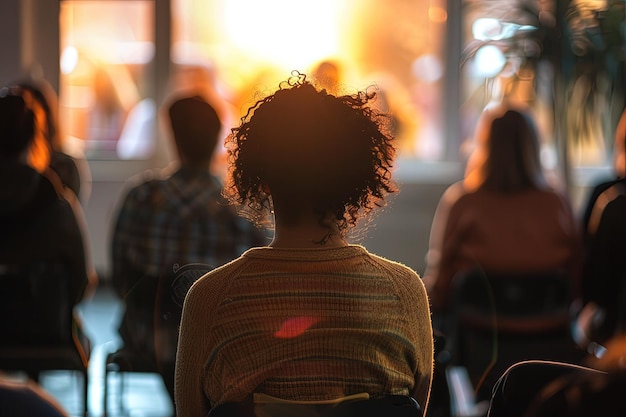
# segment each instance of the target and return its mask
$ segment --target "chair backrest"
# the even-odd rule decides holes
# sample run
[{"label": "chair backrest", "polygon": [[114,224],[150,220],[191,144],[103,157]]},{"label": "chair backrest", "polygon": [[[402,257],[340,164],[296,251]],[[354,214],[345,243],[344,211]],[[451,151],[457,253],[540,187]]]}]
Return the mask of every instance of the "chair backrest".
[{"label": "chair backrest", "polygon": [[540,360],[530,360],[516,363],[511,366],[500,376],[493,389],[488,412],[488,417],[523,417],[534,399],[550,384],[557,380],[572,380],[594,376],[605,376],[606,372],[592,368],[569,363]]},{"label": "chair backrest", "polygon": [[224,403],[212,409],[209,413],[209,417],[274,417],[297,416],[322,417],[423,417],[421,406],[412,397],[401,395],[391,395],[385,397],[346,401],[334,404],[316,405],[295,402],[266,404],[256,404],[251,401],[246,401],[239,403]]},{"label": "chair backrest", "polygon": [[507,367],[518,361],[534,359],[577,361],[581,354],[572,337],[570,311],[571,295],[571,283],[566,274],[550,271],[524,274],[512,273],[488,273],[478,270],[472,270],[455,278],[452,287],[454,304],[447,322],[448,350],[451,355],[451,365],[466,367],[472,383],[476,389],[478,401],[488,398],[493,384]]},{"label": "chair backrest", "polygon": [[571,282],[567,275],[559,271],[543,271],[527,273],[495,273],[474,269],[455,277],[453,282],[454,312],[456,318],[465,324],[488,328],[500,332],[528,332],[533,333],[550,331],[556,328],[562,328],[568,325],[571,299]]},{"label": "chair backrest", "polygon": [[27,265],[0,264],[0,314],[3,319],[0,325],[0,345],[4,347],[11,346],[35,346],[65,344],[72,339],[73,303],[70,296],[69,278],[63,264],[56,262],[33,262]]},{"label": "chair backrest", "polygon": [[186,294],[193,283],[202,276],[213,269],[210,265],[202,263],[191,263],[180,266],[174,266],[172,273],[166,274],[159,278],[154,315],[155,335],[155,355],[158,362],[163,363],[171,363],[175,361],[175,357],[178,339],[178,333],[182,312],[182,307]]},{"label": "chair backrest", "polygon": [[605,373],[582,373],[561,377],[546,385],[530,404],[524,417],[548,417],[557,416],[580,417],[592,416],[613,417],[621,417],[626,415],[626,401],[624,401],[624,392],[626,392],[626,372],[623,368]]}]

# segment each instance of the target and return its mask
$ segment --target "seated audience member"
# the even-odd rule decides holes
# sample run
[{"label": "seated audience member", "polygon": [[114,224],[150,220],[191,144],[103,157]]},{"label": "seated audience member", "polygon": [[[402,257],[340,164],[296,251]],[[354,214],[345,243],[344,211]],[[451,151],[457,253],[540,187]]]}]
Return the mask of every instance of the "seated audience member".
[{"label": "seated audience member", "polygon": [[21,89],[22,93],[35,115],[36,121],[35,146],[31,149],[30,162],[36,168],[41,165],[47,167],[55,175],[66,190],[71,191],[82,203],[88,199],[90,192],[91,173],[85,158],[76,158],[65,152],[66,140],[58,120],[57,97],[52,87],[44,80],[35,80],[27,79],[14,84]]},{"label": "seated audience member", "polygon": [[614,148],[614,168],[615,178],[597,184],[591,192],[585,207],[583,222],[583,237],[585,253],[582,286],[582,297],[583,307],[577,319],[578,342],[593,353],[598,349],[611,337],[626,330],[626,256],[626,181],[626,108],[615,131]]},{"label": "seated audience member", "polygon": [[[237,257],[250,247],[264,244],[266,239],[259,229],[238,215],[221,197],[222,185],[219,179],[211,173],[211,160],[217,144],[221,123],[213,107],[201,98],[184,96],[174,99],[166,109],[178,160],[165,169],[148,171],[131,180],[118,211],[111,244],[112,262],[112,284],[125,304],[125,311],[119,331],[125,347],[134,352],[142,352],[158,361],[165,384],[173,400],[175,354],[179,311],[169,309],[158,300],[171,301],[168,287],[161,292],[161,288],[177,267],[192,263],[201,263],[217,267]],[[160,311],[157,318],[154,311]]]},{"label": "seated audience member", "polygon": [[439,316],[450,308],[450,285],[456,275],[476,268],[488,272],[510,273],[537,272],[562,270],[571,276],[575,290],[579,276],[581,245],[579,232],[571,205],[567,198],[547,183],[540,161],[538,133],[530,116],[524,111],[505,106],[485,110],[476,129],[477,148],[470,157],[464,179],[450,186],[444,193],[437,207],[432,226],[424,280],[432,303],[433,313]]},{"label": "seated audience member", "polygon": [[[83,235],[83,219],[78,219],[70,202],[60,195],[48,176],[42,175],[27,163],[35,132],[35,116],[22,95],[23,91],[18,87],[5,87],[0,90],[0,228],[0,264],[17,265],[29,265],[41,261],[57,261],[63,263],[69,275],[71,298],[75,306],[84,300],[97,286],[97,277],[90,263]],[[86,352],[90,349],[89,342],[83,331],[79,318],[74,316],[75,328]]]},{"label": "seated audience member", "polygon": [[0,416],[13,417],[71,417],[58,402],[58,401],[39,386],[31,381],[23,382],[13,381],[0,376]]},{"label": "seated audience member", "polygon": [[315,415],[328,402],[336,404],[356,398],[370,398],[372,403],[395,395],[418,403],[426,414],[433,373],[433,337],[428,299],[419,274],[404,265],[369,253],[364,246],[348,243],[348,231],[384,202],[386,194],[397,191],[390,175],[395,151],[386,124],[389,119],[370,106],[375,91],[336,96],[316,87],[302,74],[296,72],[272,94],[254,104],[226,141],[229,154],[229,181],[225,189],[232,203],[240,206],[248,217],[260,222],[273,215],[274,236],[269,246],[250,249],[239,258],[202,276],[191,288],[184,302],[176,364],[176,404],[179,417],[228,415],[233,404],[246,404],[255,409],[274,406],[291,408],[291,415]]}]

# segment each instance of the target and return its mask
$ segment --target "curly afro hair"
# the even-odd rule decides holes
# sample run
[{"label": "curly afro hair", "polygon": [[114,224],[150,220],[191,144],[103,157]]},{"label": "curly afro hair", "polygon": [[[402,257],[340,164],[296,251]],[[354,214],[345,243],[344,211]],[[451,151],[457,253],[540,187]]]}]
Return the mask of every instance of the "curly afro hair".
[{"label": "curly afro hair", "polygon": [[319,216],[321,224],[327,224],[330,213],[342,234],[375,208],[384,205],[384,195],[398,191],[390,175],[395,152],[389,117],[368,105],[376,96],[375,87],[352,95],[335,96],[315,87],[303,74],[294,71],[289,79],[281,83],[276,92],[256,102],[242,119],[240,125],[232,129],[226,143],[228,151],[229,175],[224,194],[231,202],[240,206],[242,214],[258,224],[263,224],[272,212],[272,199],[277,200],[279,193],[284,200],[293,201],[292,208],[298,211],[298,204],[309,205]]}]

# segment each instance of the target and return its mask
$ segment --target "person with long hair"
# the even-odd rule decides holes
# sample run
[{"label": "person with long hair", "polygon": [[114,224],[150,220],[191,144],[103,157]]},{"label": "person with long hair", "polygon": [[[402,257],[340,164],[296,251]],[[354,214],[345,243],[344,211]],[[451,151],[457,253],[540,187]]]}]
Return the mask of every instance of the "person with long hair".
[{"label": "person with long hair", "polygon": [[448,188],[441,197],[432,224],[424,278],[435,314],[444,312],[450,308],[450,285],[455,275],[474,268],[494,272],[528,272],[562,270],[570,276],[577,288],[580,270],[581,241],[572,206],[567,197],[547,180],[540,161],[538,133],[533,120],[527,110],[503,105],[484,110],[476,130],[476,148],[468,160],[465,177]]},{"label": "person with long hair", "polygon": [[[68,281],[68,299],[72,307],[88,300],[98,286],[98,276],[92,263],[87,238],[84,231],[84,219],[68,199],[58,189],[48,176],[36,170],[29,162],[29,155],[36,136],[36,116],[29,104],[28,94],[20,87],[12,85],[0,88],[0,231],[0,264],[5,265],[34,267],[55,262],[63,267]],[[74,314],[72,334],[83,355],[89,357],[91,345],[79,314]],[[21,324],[17,316],[14,323]],[[33,300],[21,300],[28,303]]]},{"label": "person with long hair", "polygon": [[88,201],[91,185],[91,172],[88,164],[84,157],[71,156],[67,151],[67,138],[59,123],[58,110],[58,98],[52,86],[45,79],[32,79],[28,78],[12,84],[21,89],[24,96],[35,115],[36,121],[36,127],[35,138],[29,156],[29,164],[38,171],[43,172],[53,180],[64,194],[71,192],[84,204]]}]

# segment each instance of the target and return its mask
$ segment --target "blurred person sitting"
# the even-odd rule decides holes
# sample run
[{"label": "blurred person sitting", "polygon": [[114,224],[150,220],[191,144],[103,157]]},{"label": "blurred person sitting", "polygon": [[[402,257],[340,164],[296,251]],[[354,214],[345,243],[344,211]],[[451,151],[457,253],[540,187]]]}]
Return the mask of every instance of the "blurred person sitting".
[{"label": "blurred person sitting", "polygon": [[[201,263],[217,267],[235,258],[252,246],[264,244],[267,240],[261,231],[237,214],[221,197],[222,185],[219,178],[211,173],[211,163],[221,127],[220,119],[212,106],[201,97],[174,97],[166,109],[173,140],[179,159],[163,169],[147,171],[130,180],[118,210],[111,243],[112,265],[111,283],[125,305],[125,312],[119,330],[125,347],[134,352],[142,352],[157,361],[165,385],[173,401],[174,366],[178,327],[175,305],[167,306],[159,305],[159,299],[171,300],[171,296],[161,293],[161,286],[176,269],[190,263]],[[155,312],[171,307],[175,310],[163,312],[166,318],[157,316]]]},{"label": "blurred person sitting", "polygon": [[49,168],[65,189],[70,191],[83,203],[87,201],[90,193],[91,171],[85,159],[75,157],[66,152],[66,141],[58,119],[58,99],[52,87],[45,79],[26,79],[13,84],[21,89],[25,98],[35,115],[36,123],[35,144],[31,149],[29,160],[32,166],[39,170]]},{"label": "blurred person sitting", "polygon": [[348,243],[348,232],[385,201],[385,196],[397,190],[390,176],[395,151],[385,115],[370,106],[376,93],[371,91],[337,97],[314,85],[305,75],[296,72],[272,94],[254,104],[227,140],[229,174],[226,191],[230,201],[256,222],[271,221],[275,232],[270,246],[251,248],[239,258],[201,277],[191,288],[184,302],[176,364],[176,404],[179,417],[235,415],[233,410],[286,408],[290,415],[321,415],[330,407],[375,404],[391,396],[401,397],[411,410],[416,399],[426,414],[433,375],[433,336],[427,294],[418,274],[404,265],[369,253],[364,246]]},{"label": "blurred person sitting", "polygon": [[451,282],[456,275],[476,268],[489,272],[509,273],[540,272],[561,270],[571,277],[574,289],[578,286],[581,249],[579,230],[569,199],[546,182],[539,156],[539,137],[533,121],[526,111],[503,105],[485,110],[479,121],[476,133],[477,148],[470,157],[464,179],[450,186],[441,197],[432,224],[424,279],[435,315],[441,315],[450,309]]},{"label": "blurred person sitting", "polygon": [[[553,347],[535,334],[522,336],[499,331],[497,316],[493,317],[490,328],[475,331],[455,329],[457,285],[466,276],[477,277],[471,289],[476,300],[490,301],[493,312],[506,296],[511,303],[517,297],[534,297],[541,306],[546,299],[539,292],[541,283],[536,280],[563,276],[569,291],[561,302],[567,308],[574,300],[579,283],[581,246],[578,226],[569,200],[546,181],[539,157],[539,138],[533,120],[526,110],[503,104],[485,109],[478,122],[475,138],[477,147],[470,156],[464,178],[447,189],[440,199],[432,222],[424,281],[432,304],[434,327],[442,331],[448,340],[453,362],[466,369],[478,400],[486,399],[500,373],[513,362],[524,359],[543,357],[573,359],[582,356],[569,336],[569,328],[566,323],[551,332]],[[524,305],[528,304],[528,310],[537,308],[522,299],[513,314],[523,314]],[[506,280],[508,276],[508,281],[501,286],[488,284],[491,278]],[[520,288],[527,277],[529,291]],[[489,312],[489,305],[485,304],[485,313]],[[519,337],[520,343],[515,343],[515,337]],[[548,294],[550,286],[545,287]]]},{"label": "blurred person sitting", "polygon": [[[84,236],[84,219],[76,216],[81,214],[56,188],[49,176],[40,173],[28,164],[28,159],[35,136],[35,115],[25,99],[24,92],[20,87],[11,86],[0,89],[0,228],[0,264],[11,265],[30,265],[40,261],[57,261],[63,263],[67,269],[69,276],[71,299],[75,305],[85,300],[93,291],[97,285],[97,277],[90,262],[90,258]],[[75,329],[85,351],[90,351],[89,340],[83,331],[80,317],[74,316]]]},{"label": "blurred person sitting", "polygon": [[69,414],[56,399],[37,384],[32,381],[15,381],[0,375],[0,416],[15,417],[70,417]]},{"label": "blurred person sitting", "polygon": [[584,209],[583,220],[583,234],[585,254],[582,287],[582,298],[583,306],[577,321],[578,339],[579,343],[589,349],[591,353],[597,354],[596,349],[602,350],[604,343],[615,335],[626,331],[626,250],[626,109],[624,109],[615,131],[613,159],[613,169],[615,178],[597,183],[590,193]]}]

